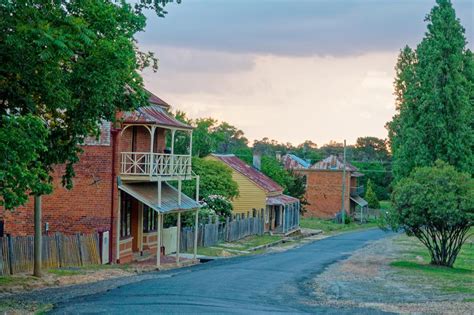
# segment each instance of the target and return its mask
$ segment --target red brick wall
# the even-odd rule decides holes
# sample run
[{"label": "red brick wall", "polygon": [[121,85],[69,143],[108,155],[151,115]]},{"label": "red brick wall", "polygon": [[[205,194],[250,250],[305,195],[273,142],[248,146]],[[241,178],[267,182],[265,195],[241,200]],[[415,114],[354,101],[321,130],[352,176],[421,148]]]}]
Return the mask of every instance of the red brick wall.
[{"label": "red brick wall", "polygon": [[[131,126],[124,130],[121,136],[121,144],[120,151],[123,152],[150,152],[150,133],[145,127],[141,126]],[[166,147],[166,130],[158,127],[155,131],[155,152],[162,153]],[[136,133],[136,139],[135,150],[132,150],[132,145],[133,131],[135,127]]]},{"label": "red brick wall", "polygon": [[[112,174],[112,146],[84,146],[84,152],[80,157],[80,161],[75,167],[76,176],[73,180],[74,186],[72,190],[65,189],[61,184],[61,179],[63,167],[58,167],[53,175],[54,179],[54,193],[42,197],[43,225],[48,221],[50,233],[60,232],[68,234],[79,233],[90,233],[102,230],[110,230],[111,196]],[[32,235],[34,231],[33,224],[33,204],[32,197],[28,204],[13,211],[1,211],[5,224],[5,232],[14,235]]]},{"label": "red brick wall", "polygon": [[[341,210],[342,196],[342,171],[307,171],[303,174],[307,176],[307,183],[306,198],[309,203],[310,204],[305,206],[307,211],[304,216],[308,217],[333,218],[336,213]],[[350,207],[350,173],[346,172],[346,179],[345,208],[348,213]]]}]

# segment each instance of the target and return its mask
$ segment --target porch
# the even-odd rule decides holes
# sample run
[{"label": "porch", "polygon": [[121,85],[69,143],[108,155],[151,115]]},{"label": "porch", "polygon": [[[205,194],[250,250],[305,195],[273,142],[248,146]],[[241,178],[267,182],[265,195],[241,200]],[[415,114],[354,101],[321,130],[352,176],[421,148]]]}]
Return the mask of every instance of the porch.
[{"label": "porch", "polygon": [[299,223],[300,201],[293,197],[285,195],[278,195],[276,196],[267,197],[266,205],[267,205],[265,213],[265,230],[284,234],[291,232],[299,228]]},{"label": "porch", "polygon": [[[169,263],[171,258],[177,266],[181,265],[180,248],[181,214],[187,212],[194,212],[194,225],[198,226],[198,217],[199,203],[165,182],[153,183],[124,183],[119,180],[120,198],[120,206],[118,220],[118,236],[120,240],[117,246],[118,263],[126,263],[134,261],[148,261],[154,256],[156,267],[161,268],[163,263]],[[164,229],[164,221],[172,216],[177,225]],[[197,238],[194,238],[194,260],[196,259],[197,247]]]}]

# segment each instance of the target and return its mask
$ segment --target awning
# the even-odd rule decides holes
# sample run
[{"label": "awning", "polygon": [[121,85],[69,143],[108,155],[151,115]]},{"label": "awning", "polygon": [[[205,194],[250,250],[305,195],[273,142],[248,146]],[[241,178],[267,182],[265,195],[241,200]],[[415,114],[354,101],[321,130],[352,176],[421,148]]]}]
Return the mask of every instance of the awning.
[{"label": "awning", "polygon": [[178,205],[178,190],[165,182],[162,182],[161,199],[161,208],[158,204],[158,185],[156,182],[138,183],[119,183],[118,188],[156,211],[161,213],[182,212],[188,211],[200,208],[200,205],[194,200],[181,192],[181,205]]},{"label": "awning", "polygon": [[360,206],[363,207],[367,206],[368,204],[368,202],[359,196],[356,196],[352,197],[351,195],[350,199]]},{"label": "awning", "polygon": [[272,206],[279,205],[283,205],[295,203],[299,202],[299,199],[289,196],[281,194],[281,195],[267,197],[266,200],[266,205]]}]

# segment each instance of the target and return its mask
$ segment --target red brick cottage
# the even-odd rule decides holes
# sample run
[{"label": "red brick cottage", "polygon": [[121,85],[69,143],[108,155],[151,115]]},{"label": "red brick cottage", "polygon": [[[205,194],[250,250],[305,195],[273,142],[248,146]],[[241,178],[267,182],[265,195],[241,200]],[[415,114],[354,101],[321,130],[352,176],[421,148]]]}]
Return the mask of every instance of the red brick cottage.
[{"label": "red brick cottage", "polygon": [[[337,156],[332,155],[316,163],[309,168],[305,169],[298,169],[298,172],[306,177],[306,192],[305,197],[309,204],[305,206],[306,210],[304,215],[308,217],[333,218],[342,208],[342,188],[344,164]],[[367,202],[359,196],[363,193],[363,186],[359,183],[358,178],[364,175],[356,170],[358,169],[349,163],[346,163],[346,179],[344,199],[345,210],[350,214],[354,214],[357,207],[367,208]]]},{"label": "red brick cottage", "polygon": [[[102,122],[100,139],[86,139],[79,162],[75,167],[74,189],[67,190],[61,186],[62,167],[58,167],[54,174],[54,193],[43,197],[43,233],[50,234],[58,232],[68,234],[103,232],[108,231],[110,236],[109,261],[122,263],[131,261],[135,254],[141,254],[145,251],[156,252],[158,242],[162,245],[163,216],[172,213],[178,213],[178,227],[181,211],[196,211],[196,221],[199,203],[180,192],[181,181],[196,178],[192,172],[191,159],[191,140],[187,152],[174,153],[175,134],[182,133],[192,135],[192,127],[178,121],[167,113],[170,106],[155,95],[150,94],[150,105],[131,112],[119,113],[120,128],[113,128],[110,122]],[[33,234],[33,203],[31,199],[28,204],[11,212],[0,209],[0,221],[3,225],[4,233],[16,236]],[[170,180],[177,182],[177,189],[169,184]],[[197,177],[196,194],[199,195],[199,179]],[[169,137],[169,148],[166,144],[167,133]],[[177,257],[179,261],[179,243]],[[161,257],[157,256],[157,265]]]}]

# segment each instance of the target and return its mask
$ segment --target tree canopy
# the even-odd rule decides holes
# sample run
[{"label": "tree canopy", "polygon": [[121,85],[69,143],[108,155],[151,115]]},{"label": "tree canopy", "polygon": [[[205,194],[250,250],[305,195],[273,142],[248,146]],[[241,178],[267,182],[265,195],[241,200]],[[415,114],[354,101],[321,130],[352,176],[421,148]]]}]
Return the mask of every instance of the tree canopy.
[{"label": "tree canopy", "polygon": [[468,50],[463,28],[449,0],[437,0],[437,4],[425,18],[428,23],[426,35],[414,51],[407,46],[400,52],[396,68],[395,92],[397,113],[388,125],[391,149],[393,154],[393,170],[397,180],[407,176],[415,167],[433,165],[436,160],[440,159],[447,162],[463,172],[474,173],[474,156],[473,152],[474,134],[473,130],[474,118],[473,114],[474,102],[474,55]]},{"label": "tree canopy", "polygon": [[[8,186],[8,195],[3,195],[6,207],[14,207],[26,202],[26,193],[38,195],[51,191],[51,179],[49,175],[55,165],[66,164],[62,183],[68,188],[72,187],[73,166],[78,160],[80,145],[87,136],[98,133],[98,126],[101,120],[114,121],[117,110],[127,110],[146,103],[147,97],[139,71],[149,65],[156,67],[156,60],[152,54],[138,51],[134,35],[144,29],[146,20],[144,10],[153,9],[160,16],[166,14],[162,6],[170,1],[136,1],[133,5],[123,1],[19,1],[1,1],[0,6],[0,95],[0,130],[6,138],[20,137],[20,132],[7,127],[14,124],[25,127],[29,124],[34,129],[31,140],[37,140],[38,146],[31,145],[32,154],[20,151],[27,148],[20,143],[13,151],[5,152],[5,160],[20,164],[6,166],[2,164],[1,194]],[[25,185],[10,182],[14,178],[27,178],[33,184]],[[11,171],[15,171],[16,176],[12,177]]]}]

